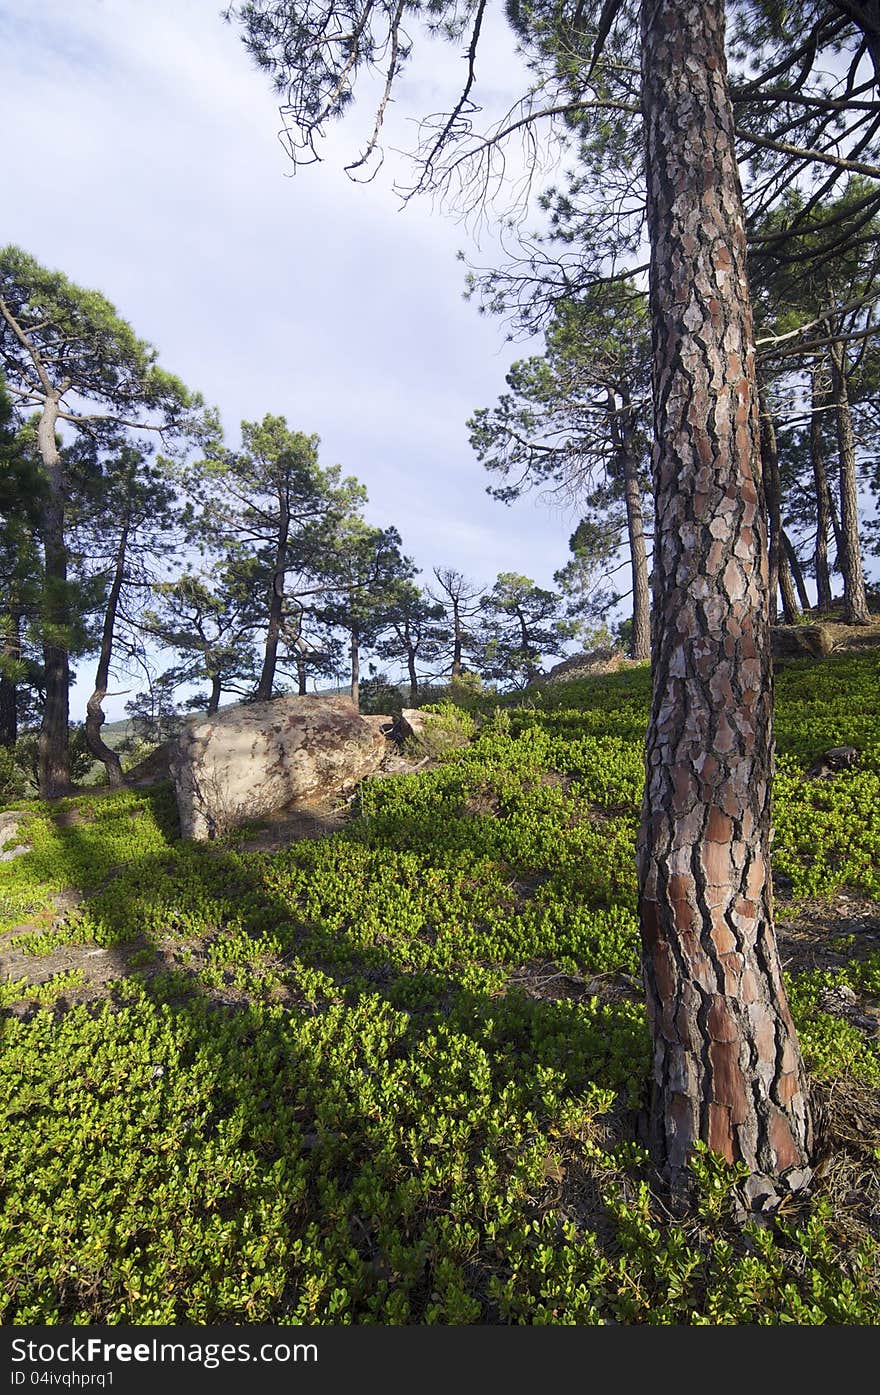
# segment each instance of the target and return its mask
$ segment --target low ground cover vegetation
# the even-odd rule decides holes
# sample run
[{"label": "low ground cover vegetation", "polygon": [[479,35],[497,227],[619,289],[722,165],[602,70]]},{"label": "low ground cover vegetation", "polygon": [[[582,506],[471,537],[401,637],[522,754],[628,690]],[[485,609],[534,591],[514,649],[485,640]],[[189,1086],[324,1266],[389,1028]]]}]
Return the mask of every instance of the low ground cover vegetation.
[{"label": "low ground cover vegetation", "polygon": [[[428,769],[366,782],[343,829],[269,853],[248,851],[250,829],[204,847],[180,843],[170,788],[21,805],[28,852],[0,865],[0,1028],[2,1320],[7,1323],[303,1323],[307,1324],[878,1323],[880,1317],[880,667],[877,652],[788,666],[777,677],[775,844],[779,928],[793,1009],[814,1083],[822,1143],[813,1191],[768,1219],[741,1216],[736,1173],[707,1151],[693,1159],[696,1206],[686,1217],[672,1213],[640,1140],[649,1047],[639,979],[634,858],[650,680],[646,667],[474,703],[468,715],[439,711],[440,725],[468,728],[468,744],[442,748]],[[828,748],[853,745],[858,759],[826,779],[808,774]]]}]

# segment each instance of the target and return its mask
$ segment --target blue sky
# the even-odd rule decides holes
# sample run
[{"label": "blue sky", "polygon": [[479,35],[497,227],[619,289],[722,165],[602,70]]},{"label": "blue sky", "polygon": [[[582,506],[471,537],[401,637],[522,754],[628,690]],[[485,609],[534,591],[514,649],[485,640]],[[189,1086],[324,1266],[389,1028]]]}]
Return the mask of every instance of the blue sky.
[{"label": "blue sky", "polygon": [[[0,12],[0,81],[8,139],[4,151],[5,207],[0,242],[14,242],[82,285],[98,288],[160,353],[160,362],[219,408],[227,440],[236,445],[240,421],[280,413],[296,429],[320,434],[322,462],[337,462],[367,485],[371,522],[395,525],[427,579],[434,565],[454,566],[487,587],[503,569],[520,571],[546,586],[563,563],[576,517],[530,499],[508,509],[484,493],[488,478],[468,445],[466,420],[475,408],[494,404],[510,363],[541,345],[505,343],[504,327],[465,302],[459,248],[492,265],[492,234],[476,249],[468,229],[422,198],[402,209],[390,186],[407,170],[392,154],[374,184],[353,185],[341,168],[357,144],[356,125],[338,124],[331,133],[324,162],[293,175],[276,135],[280,121],[268,80],[254,69],[235,28],[224,23],[216,0],[50,0],[6,0]],[[443,106],[458,72],[456,52],[437,43],[420,71],[414,68],[393,114],[389,144],[413,145],[413,117]],[[503,22],[497,21],[482,71],[485,101],[504,109],[526,85]],[[80,717],[92,666],[85,662],[74,695],[73,716]],[[108,717],[122,715],[124,694],[107,702]]]}]

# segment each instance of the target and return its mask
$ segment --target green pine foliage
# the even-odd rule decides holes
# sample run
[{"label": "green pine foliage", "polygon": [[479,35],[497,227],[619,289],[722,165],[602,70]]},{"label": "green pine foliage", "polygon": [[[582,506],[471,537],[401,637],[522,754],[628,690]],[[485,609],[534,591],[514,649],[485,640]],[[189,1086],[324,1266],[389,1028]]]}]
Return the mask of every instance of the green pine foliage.
[{"label": "green pine foliage", "polygon": [[[16,837],[33,851],[0,865],[4,946],[35,967],[2,985],[0,1317],[6,1324],[877,1324],[880,1320],[880,1256],[875,1225],[848,1226],[828,1183],[766,1225],[736,1220],[737,1171],[704,1149],[693,1157],[694,1212],[678,1221],[661,1204],[636,1122],[644,1102],[649,1045],[639,980],[634,855],[650,677],[641,669],[479,702],[468,745],[445,747],[429,770],[365,783],[355,815],[339,834],[272,853],[247,852],[247,830],[206,846],[180,843],[169,789],[27,805]],[[880,676],[876,654],[789,667],[777,679],[776,866],[795,900],[840,890],[880,898]],[[880,1091],[879,1042],[828,1006],[843,987],[867,1006],[880,1000],[880,952],[839,937],[839,964],[789,975],[791,1005],[817,1089]],[[876,1219],[880,1158],[868,1134],[853,1163]],[[860,760],[825,782],[806,773],[830,745],[854,744]],[[100,987],[89,979],[87,954],[109,966]],[[59,921],[56,898],[64,889],[80,897]]]}]

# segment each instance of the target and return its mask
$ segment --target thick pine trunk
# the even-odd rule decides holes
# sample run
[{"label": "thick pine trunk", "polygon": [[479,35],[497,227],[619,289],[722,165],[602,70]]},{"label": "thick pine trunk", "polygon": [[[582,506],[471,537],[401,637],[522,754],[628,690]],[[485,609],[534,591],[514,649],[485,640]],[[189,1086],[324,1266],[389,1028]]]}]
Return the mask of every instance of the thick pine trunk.
[{"label": "thick pine trunk", "polygon": [[814,551],[814,568],[817,590],[817,608],[821,613],[831,609],[833,596],[828,558],[828,542],[831,514],[828,482],[825,465],[820,410],[824,405],[824,397],[819,384],[819,366],[814,366],[812,376],[810,430],[810,449],[816,507],[816,535]]},{"label": "thick pine trunk", "polygon": [[856,451],[848,396],[843,345],[831,345],[832,389],[838,441],[841,512],[841,550],[840,563],[844,584],[844,622],[856,625],[868,624],[870,620],[862,565],[858,521],[858,487],[856,465]]},{"label": "thick pine trunk", "polygon": [[46,397],[37,430],[38,444],[47,479],[47,487],[41,520],[44,550],[44,640],[45,698],[38,750],[39,769],[38,780],[40,798],[47,799],[67,794],[70,787],[69,714],[70,668],[68,648],[69,625],[68,564],[65,531],[64,481],[60,454],[55,437],[58,406],[56,397]]},{"label": "thick pine trunk", "polygon": [[633,633],[630,653],[633,660],[646,660],[650,658],[650,591],[644,535],[642,499],[637,463],[631,440],[632,432],[628,429],[623,435],[620,462],[623,477],[628,539],[631,567],[633,602]]},{"label": "thick pine trunk", "polygon": [[646,0],[641,13],[655,404],[655,508],[652,710],[646,748],[646,788],[639,842],[639,875],[644,975],[653,1045],[651,1140],[671,1181],[678,1184],[696,1141],[748,1167],[747,1195],[775,1194],[774,1180],[787,1173],[787,1186],[801,1185],[810,1156],[811,1129],[803,1064],[782,984],[773,924],[769,860],[772,717],[766,530],[760,481],[759,422],[743,216],[725,68],[723,0]]},{"label": "thick pine trunk", "polygon": [[124,578],[128,532],[127,522],[121,534],[114,565],[114,571],[105,614],[94,689],[87,703],[85,726],[86,745],[93,756],[104,764],[110,786],[114,788],[121,788],[126,784],[118,754],[104,743],[100,732],[105,720],[102,704],[107,692],[118,604]]}]

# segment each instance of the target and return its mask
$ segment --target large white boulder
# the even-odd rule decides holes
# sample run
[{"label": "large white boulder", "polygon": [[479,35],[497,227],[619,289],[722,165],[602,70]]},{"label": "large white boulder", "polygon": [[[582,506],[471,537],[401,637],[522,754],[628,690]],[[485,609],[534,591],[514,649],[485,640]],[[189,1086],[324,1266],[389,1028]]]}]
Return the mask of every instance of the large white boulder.
[{"label": "large white boulder", "polygon": [[224,709],[210,717],[190,721],[170,748],[169,763],[177,800],[183,838],[206,840],[252,819],[263,819],[306,800],[330,798],[347,793],[380,765],[388,747],[380,720],[361,717],[348,696],[308,696],[283,697]]}]

